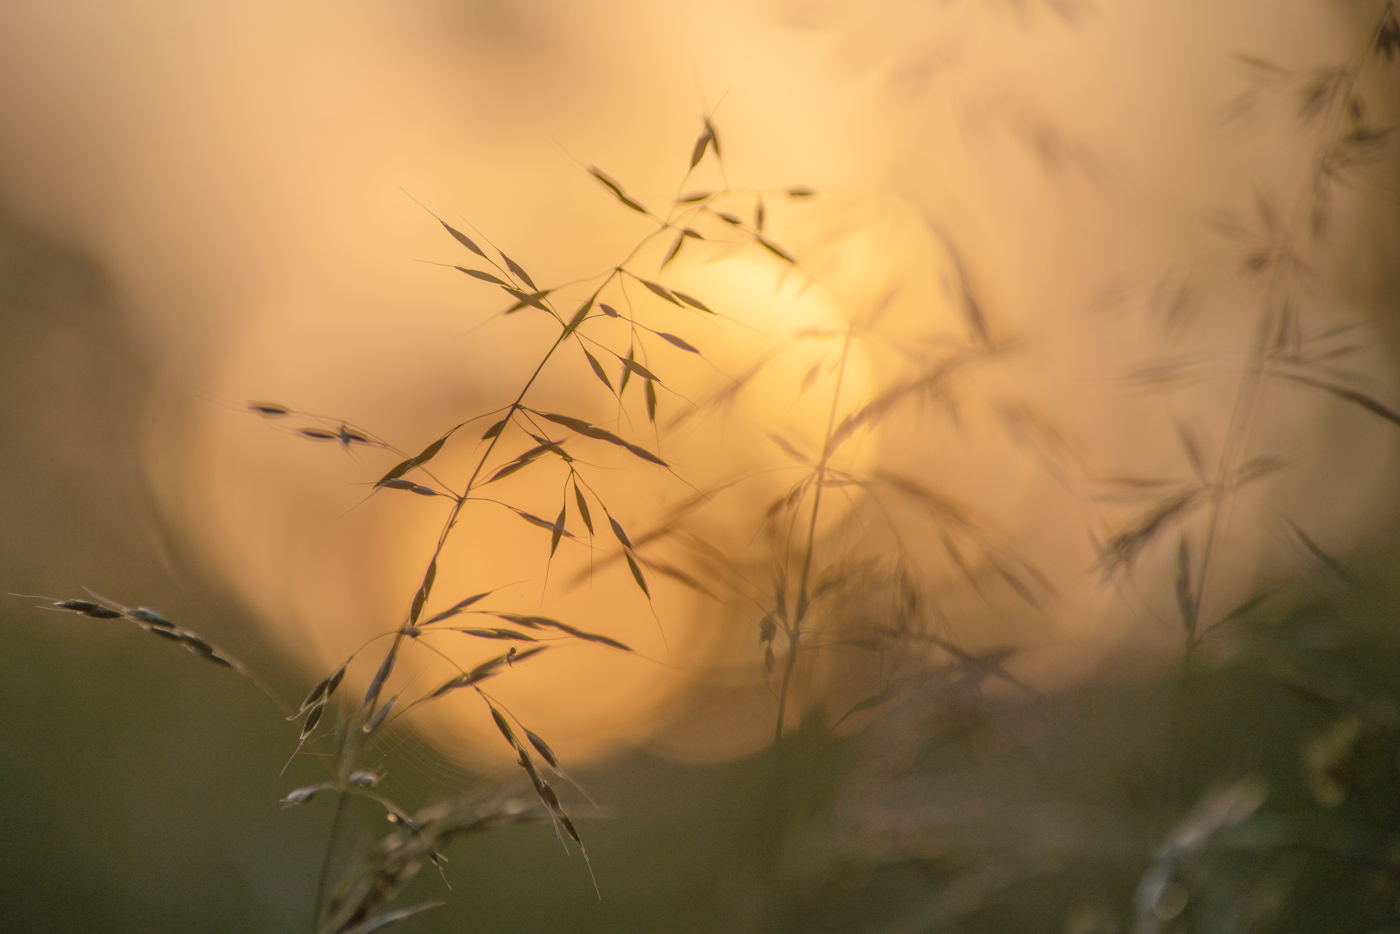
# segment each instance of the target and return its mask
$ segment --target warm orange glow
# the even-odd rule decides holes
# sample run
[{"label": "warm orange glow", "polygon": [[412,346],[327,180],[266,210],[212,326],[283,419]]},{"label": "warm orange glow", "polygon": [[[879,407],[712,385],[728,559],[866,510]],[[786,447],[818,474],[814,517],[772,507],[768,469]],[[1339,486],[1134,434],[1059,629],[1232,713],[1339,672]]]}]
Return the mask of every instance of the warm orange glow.
[{"label": "warm orange glow", "polygon": [[[367,501],[370,483],[395,460],[379,451],[354,457],[271,429],[315,424],[295,417],[266,425],[246,413],[207,405],[193,434],[182,437],[193,530],[261,613],[274,622],[282,642],[312,669],[335,667],[366,641],[399,625],[447,512],[448,501],[383,490]],[[676,507],[712,490],[714,503],[686,510],[688,526],[730,555],[759,550],[751,517],[792,482],[769,433],[818,449],[835,380],[828,371],[795,403],[791,388],[830,346],[790,345],[792,331],[842,329],[841,314],[821,290],[806,290],[772,260],[734,257],[674,278],[677,288],[703,276],[705,297],[732,321],[661,310],[653,297],[640,306],[655,327],[679,331],[704,350],[704,359],[653,340],[647,361],[674,388],[661,399],[659,425],[685,414],[680,427],[648,442],[675,466],[675,476],[597,443],[569,447],[595,470],[584,470],[590,484],[638,540]],[[501,681],[500,698],[574,757],[647,737],[658,703],[685,684],[684,674],[715,639],[714,605],[659,575],[653,575],[654,609],[639,593],[592,498],[601,536],[590,546],[561,469],[536,469],[485,487],[480,495],[509,501],[552,519],[566,496],[572,533],[546,569],[549,534],[489,501],[468,506],[441,563],[430,613],[470,594],[510,583],[482,607],[547,615],[630,644],[642,658],[585,644],[562,647]],[[346,395],[371,404],[407,448],[423,447],[443,427],[507,402],[552,340],[548,326],[522,316],[494,322],[462,340],[450,335],[463,326],[457,311],[442,311],[384,329],[380,321],[365,321],[359,361],[345,352],[327,354],[349,369],[341,386],[321,367],[323,312],[283,309],[229,345],[201,391],[209,399],[239,398],[255,383],[286,386],[279,398]],[[620,419],[576,351],[547,372],[529,403],[546,411],[564,411],[628,433],[646,422],[641,404]],[[433,474],[458,489],[485,445],[472,442],[493,419],[473,423],[432,465]],[[495,731],[472,698],[430,709],[428,715],[470,735]],[[448,633],[432,643],[467,668],[503,650],[501,644]],[[697,404],[776,351],[762,375],[722,410],[695,409]],[[404,670],[422,690],[447,680],[453,670],[429,651],[419,651]],[[869,376],[858,353],[847,365],[843,397],[858,398],[868,390]],[[534,443],[508,434],[495,466]],[[459,625],[505,625],[497,618],[467,617]],[[608,341],[608,322],[590,323],[594,338]],[[822,524],[827,529],[841,520],[839,507]],[[297,385],[311,373],[318,385]],[[359,330],[342,320],[342,334]]]},{"label": "warm orange glow", "polygon": [[[1284,34],[1276,2],[1107,4],[1075,26],[962,4],[533,2],[463,13],[453,3],[141,3],[12,3],[0,15],[0,188],[8,202],[91,251],[111,270],[163,375],[149,443],[151,479],[173,527],[261,618],[310,679],[402,620],[447,510],[446,501],[368,488],[394,458],[295,438],[240,410],[252,398],[351,421],[412,452],[453,424],[508,403],[558,329],[534,311],[489,321],[507,302],[492,287],[435,265],[470,260],[414,199],[510,253],[546,285],[606,272],[650,228],[585,173],[597,162],[654,210],[670,202],[703,113],[717,105],[727,173],[706,160],[686,187],[766,189],[767,233],[802,260],[800,273],[759,247],[692,246],[658,278],[703,298],[732,321],[681,311],[638,289],[634,297],[651,327],[684,335],[706,359],[648,340],[665,387],[654,432],[635,388],[625,409],[614,408],[577,351],[546,371],[531,404],[593,420],[653,446],[677,467],[674,476],[596,443],[578,445],[627,528],[645,533],[701,493],[709,498],[673,521],[767,586],[770,549],[756,522],[823,446],[844,328],[858,326],[837,409],[853,411],[970,335],[961,289],[975,289],[992,352],[960,372],[954,389],[899,405],[840,451],[837,468],[905,477],[957,503],[994,535],[967,541],[960,568],[939,531],[855,486],[832,491],[815,538],[887,556],[894,528],[958,642],[974,650],[1019,645],[1018,671],[1042,688],[1088,677],[1117,651],[1169,642],[1174,545],[1144,549],[1136,578],[1104,587],[1096,550],[1143,508],[1101,496],[1093,483],[1125,477],[1192,483],[1179,424],[1218,440],[1228,433],[1257,303],[1235,251],[1201,223],[1217,207],[1254,212],[1256,189],[1286,200],[1310,162],[1286,115],[1249,134],[1220,128],[1236,50],[1309,63],[1347,48],[1347,23],[1323,5],[1296,3]],[[499,681],[499,697],[573,760],[648,740],[680,756],[726,756],[768,741],[773,710],[758,673],[757,601],[711,601],[658,572],[648,607],[608,536],[563,542],[545,577],[549,534],[494,504],[468,506],[443,560],[433,606],[503,584],[498,607],[552,615],[635,646],[636,657],[589,644],[560,647]],[[1346,549],[1391,514],[1395,440],[1326,399],[1279,391],[1262,408],[1249,440],[1289,463],[1233,508],[1214,601],[1220,609],[1290,563],[1275,516],[1283,506],[1329,548]],[[1048,582],[1036,608],[966,586],[966,577],[992,573],[1002,544],[1024,554]],[[423,724],[446,747],[501,747],[474,697],[423,709]],[[565,473],[551,468],[489,486],[552,521]],[[734,687],[725,723],[681,730],[694,683]],[[484,421],[463,430],[432,468],[449,485],[469,474]],[[429,688],[452,673],[448,662],[420,649],[389,690]],[[1146,395],[1132,374],[1182,360],[1195,367],[1172,395]],[[1319,285],[1312,328],[1353,320],[1350,297]],[[1331,264],[1371,274],[1345,210]],[[434,644],[466,666],[499,646],[445,634]],[[728,406],[701,405],[770,356],[772,361]],[[812,707],[842,672],[818,667],[795,706]],[[1352,480],[1322,503],[1303,491],[1344,464]],[[1379,350],[1364,361],[1377,386],[1393,383],[1393,360]],[[621,354],[627,332],[602,321],[590,333]],[[817,187],[815,200],[776,193],[793,183]],[[1354,340],[1370,352],[1379,342],[1363,323]],[[588,293],[578,284],[561,291],[568,306]]]}]

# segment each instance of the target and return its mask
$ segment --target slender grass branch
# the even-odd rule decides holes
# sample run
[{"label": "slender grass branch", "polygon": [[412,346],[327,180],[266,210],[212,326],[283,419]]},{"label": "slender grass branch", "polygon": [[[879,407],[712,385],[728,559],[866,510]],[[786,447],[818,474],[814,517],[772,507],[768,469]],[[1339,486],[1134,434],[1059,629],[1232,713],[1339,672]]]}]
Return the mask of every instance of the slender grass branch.
[{"label": "slender grass branch", "polygon": [[1205,535],[1196,571],[1180,665],[1170,718],[1168,759],[1171,770],[1167,793],[1168,819],[1174,819],[1182,807],[1184,779],[1190,760],[1190,744],[1187,740],[1190,702],[1189,684],[1195,651],[1211,626],[1204,616],[1215,577],[1218,546],[1226,533],[1236,491],[1234,478],[1243,463],[1248,447],[1248,440],[1272,374],[1268,365],[1287,338],[1290,293],[1302,266],[1300,258],[1312,238],[1310,219],[1319,211],[1337,147],[1342,141],[1348,108],[1352,106],[1365,64],[1376,54],[1382,32],[1395,14],[1387,3],[1364,43],[1341,70],[1339,85],[1328,99],[1304,183],[1280,232],[1280,240],[1270,247],[1273,255],[1249,357],[1236,394],[1212,481]]},{"label": "slender grass branch", "polygon": [[810,604],[810,578],[817,541],[817,528],[824,488],[824,482],[832,454],[836,422],[849,356],[852,337],[848,329],[843,336],[842,349],[824,436],[821,457],[815,469],[814,489],[810,516],[793,620],[788,629],[788,650],[779,691],[774,744],[781,741],[791,680],[797,663],[802,629]]}]

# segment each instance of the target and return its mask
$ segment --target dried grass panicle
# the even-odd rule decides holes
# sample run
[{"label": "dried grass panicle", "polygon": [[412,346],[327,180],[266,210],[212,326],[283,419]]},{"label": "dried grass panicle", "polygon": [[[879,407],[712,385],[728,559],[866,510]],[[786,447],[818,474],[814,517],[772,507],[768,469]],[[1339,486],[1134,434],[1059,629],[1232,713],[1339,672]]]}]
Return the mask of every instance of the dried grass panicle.
[{"label": "dried grass panicle", "polygon": [[62,600],[45,597],[31,597],[45,602],[44,609],[66,612],[95,619],[125,619],[135,624],[145,631],[181,645],[193,654],[221,667],[225,667],[251,678],[249,671],[243,664],[193,631],[174,624],[156,611],[146,607],[129,607],[92,594],[92,600],[78,598]]},{"label": "dried grass panicle", "polygon": [[[727,189],[708,192],[696,200],[677,200],[664,218],[650,210],[619,181],[595,166],[588,171],[621,205],[651,218],[656,225],[623,260],[601,275],[587,298],[567,316],[554,303],[562,289],[542,288],[523,265],[499,249],[497,263],[476,241],[443,222],[453,239],[491,266],[490,271],[454,265],[473,280],[499,289],[515,301],[504,313],[533,308],[554,317],[562,329],[514,398],[480,436],[484,444],[466,481],[455,489],[437,479],[431,485],[414,479],[462,426],[452,427],[415,457],[405,457],[378,480],[374,488],[451,498],[451,505],[404,623],[381,654],[362,703],[350,713],[350,725],[363,727],[336,734],[342,775],[363,753],[362,743],[352,737],[395,721],[420,706],[500,676],[547,648],[545,632],[626,652],[633,650],[620,640],[539,615],[476,606],[494,591],[479,593],[433,613],[428,610],[438,561],[453,530],[465,527],[463,511],[478,501],[505,506],[527,523],[549,532],[548,556],[583,531],[594,538],[593,507],[602,508],[637,587],[648,601],[652,594],[637,547],[607,505],[587,483],[574,447],[594,440],[623,449],[647,467],[669,468],[666,460],[643,445],[570,413],[542,411],[527,401],[536,380],[566,342],[577,345],[590,369],[609,395],[622,399],[633,376],[643,382],[648,422],[656,422],[659,387],[666,384],[666,373],[645,352],[651,339],[682,353],[701,355],[701,349],[686,336],[645,324],[624,285],[631,281],[672,306],[703,314],[715,314],[701,298],[674,290],[632,266],[652,241],[675,236],[675,244],[716,238],[695,225],[718,213],[717,205],[737,196]],[[448,633],[477,639],[525,643],[528,648],[515,647],[405,701],[391,718],[389,712],[399,696],[380,706],[379,696],[415,645]],[[568,496],[552,521],[527,504],[481,497],[480,488],[547,463],[562,463],[569,472],[575,518],[583,527],[572,530]],[[577,843],[581,838],[554,791],[533,764],[536,754],[561,776],[565,774],[551,747],[529,729],[521,742],[494,703],[488,703],[493,718],[512,746],[549,818]],[[400,864],[391,861],[342,927],[362,925],[383,899],[377,894],[393,890],[402,874]],[[310,737],[345,673],[344,667],[311,690],[301,708],[307,715],[302,738]],[[626,349],[611,346],[589,326],[596,319],[625,319],[629,324]],[[708,118],[690,159],[693,170],[711,153],[719,159],[719,139]],[[490,614],[519,628],[436,625],[461,614]],[[781,249],[758,230],[735,224],[757,246],[782,255]],[[551,438],[538,427],[549,422],[568,430],[575,437]],[[616,378],[602,365],[609,354],[621,368]],[[681,247],[673,244],[661,265],[673,260]],[[519,439],[529,439],[530,445],[505,455]],[[810,189],[792,189],[793,197],[810,196]],[[349,789],[343,780],[334,789],[344,795]],[[375,436],[353,430],[373,443]]]},{"label": "dried grass panicle", "polygon": [[337,887],[326,903],[317,927],[319,934],[347,934],[375,929],[376,918],[386,922],[399,912],[381,912],[382,908],[402,891],[427,864],[438,864],[444,850],[456,839],[519,823],[538,822],[550,818],[544,808],[514,799],[458,803],[442,802],[428,806],[410,815],[396,816],[394,830],[381,839],[372,852]]},{"label": "dried grass panicle", "polygon": [[[518,385],[511,403],[479,418],[489,419],[464,477],[454,484],[433,473],[439,456],[475,418],[449,427],[414,455],[343,418],[319,415],[276,402],[250,401],[247,411],[295,438],[396,455],[396,462],[371,482],[370,496],[406,492],[440,502],[445,513],[439,533],[425,548],[424,572],[387,642],[374,640],[312,686],[288,720],[301,720],[296,751],[319,743],[322,756],[333,763],[331,779],[291,789],[281,800],[285,808],[333,795],[339,802],[316,898],[319,931],[363,934],[401,921],[429,905],[393,910],[387,905],[426,863],[439,863],[442,849],[456,837],[522,821],[548,819],[571,840],[583,845],[576,825],[535,763],[536,756],[567,781],[567,775],[552,747],[534,731],[514,732],[495,701],[486,704],[527,775],[540,804],[433,805],[412,815],[376,790],[379,774],[363,765],[383,733],[418,707],[502,676],[549,648],[554,640],[572,640],[630,654],[632,648],[616,638],[547,617],[477,606],[502,588],[487,589],[444,607],[436,605],[433,590],[449,538],[474,534],[469,510],[482,503],[506,507],[527,523],[549,533],[548,557],[568,541],[595,534],[594,511],[601,508],[643,600],[651,601],[645,561],[609,505],[586,480],[591,467],[576,459],[577,453],[597,441],[630,453],[637,469],[670,470],[669,462],[647,445],[567,412],[545,412],[531,405],[531,393],[543,371],[559,362],[566,344],[578,347],[608,397],[621,401],[633,377],[642,382],[648,424],[656,425],[660,388],[668,387],[667,354],[704,355],[699,345],[668,319],[665,328],[649,324],[635,285],[674,309],[709,317],[717,314],[702,298],[673,289],[643,267],[664,244],[671,244],[659,265],[662,274],[686,242],[741,241],[795,264],[794,257],[766,235],[762,196],[727,187],[676,200],[664,214],[653,212],[603,169],[590,167],[589,172],[622,206],[647,217],[652,228],[617,262],[594,278],[588,295],[565,311],[557,303],[577,286],[543,287],[525,262],[433,215],[457,246],[473,255],[469,265],[446,264],[475,286],[496,289],[511,301],[502,314],[537,311],[559,324],[559,331]],[[96,619],[125,619],[206,659],[248,675],[245,667],[199,635],[144,607],[128,607],[102,599],[42,600],[52,609]],[[347,799],[358,796],[378,801],[395,825],[366,862],[327,895],[330,872]],[[439,653],[435,641],[462,638],[518,644],[435,686],[417,687],[400,673],[417,662],[419,648]],[[573,491],[550,521],[532,503],[482,496],[482,487],[544,465],[564,465]],[[714,122],[707,117],[690,154],[684,181],[708,159],[721,160],[721,144]],[[441,625],[462,614],[491,615],[515,627]],[[368,676],[363,698],[347,702],[339,687],[356,673]],[[752,227],[720,208],[747,200],[756,208]],[[617,322],[626,322],[625,345],[615,343]],[[791,197],[809,197],[812,189],[793,187]],[[570,434],[551,438],[550,426],[560,426]],[[614,376],[604,364],[611,357],[619,369]],[[402,679],[404,687],[382,699]]]}]

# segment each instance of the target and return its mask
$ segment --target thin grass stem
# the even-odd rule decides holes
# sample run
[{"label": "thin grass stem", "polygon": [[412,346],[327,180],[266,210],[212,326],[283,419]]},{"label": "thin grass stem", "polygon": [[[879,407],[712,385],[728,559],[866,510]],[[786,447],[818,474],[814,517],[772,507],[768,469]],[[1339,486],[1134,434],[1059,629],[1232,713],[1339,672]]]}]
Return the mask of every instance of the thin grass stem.
[{"label": "thin grass stem", "polygon": [[815,472],[816,479],[804,557],[799,582],[797,601],[794,611],[793,622],[788,631],[788,651],[778,696],[778,708],[775,730],[775,745],[781,741],[791,680],[797,663],[802,627],[809,605],[809,592],[810,576],[816,545],[816,533],[824,487],[824,481],[833,449],[832,442],[849,355],[851,335],[849,329],[843,336],[842,350],[823,442],[821,457]]}]

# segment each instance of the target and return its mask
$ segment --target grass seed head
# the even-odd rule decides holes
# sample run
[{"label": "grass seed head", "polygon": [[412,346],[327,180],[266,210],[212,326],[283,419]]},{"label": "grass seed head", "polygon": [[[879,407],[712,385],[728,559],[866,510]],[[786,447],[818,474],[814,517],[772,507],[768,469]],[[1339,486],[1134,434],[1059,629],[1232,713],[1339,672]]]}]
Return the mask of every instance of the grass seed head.
[{"label": "grass seed head", "polygon": [[126,616],[134,621],[168,629],[173,629],[174,625],[160,614],[153,610],[143,607],[126,610]]},{"label": "grass seed head", "polygon": [[369,735],[380,727],[389,715],[400,695],[394,695],[377,710],[372,718],[365,723],[362,727],[362,732]]},{"label": "grass seed head", "polygon": [[311,734],[318,724],[323,714],[325,707],[324,700],[311,708],[300,734],[299,741],[304,742]]},{"label": "grass seed head", "polygon": [[109,619],[120,618],[124,615],[119,611],[89,601],[78,599],[72,599],[63,601],[50,603],[52,608],[69,611],[93,618],[102,619]]}]

